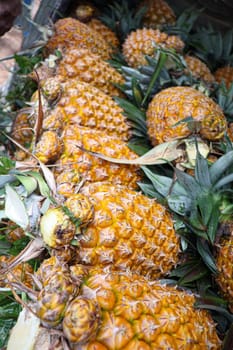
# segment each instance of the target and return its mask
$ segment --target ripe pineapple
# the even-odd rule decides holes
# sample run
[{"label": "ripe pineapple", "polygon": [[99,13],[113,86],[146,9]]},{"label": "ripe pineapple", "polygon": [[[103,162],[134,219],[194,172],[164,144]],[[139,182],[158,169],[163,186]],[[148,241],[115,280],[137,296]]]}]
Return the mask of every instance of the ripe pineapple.
[{"label": "ripe pineapple", "polygon": [[147,60],[145,59],[145,55],[150,56],[154,56],[156,50],[156,46],[159,46],[171,49],[173,49],[178,52],[181,53],[184,47],[184,43],[178,36],[172,35],[168,35],[164,32],[157,29],[152,29],[142,28],[131,32],[127,37],[124,42],[122,48],[122,52],[125,59],[129,66],[136,67],[147,64]]},{"label": "ripe pineapple", "polygon": [[[118,269],[123,270],[128,269],[151,278],[155,278],[166,275],[179,261],[180,244],[180,240],[175,232],[172,219],[164,207],[153,200],[145,196],[138,192],[133,191],[124,186],[116,185],[115,186],[108,183],[93,183],[80,189],[80,193],[86,196],[90,201],[94,210],[94,216],[92,221],[83,229],[81,229],[81,234],[76,237],[78,241],[77,255],[79,256],[79,263],[89,266],[113,266]],[[56,223],[56,214],[55,209],[49,209],[50,215],[44,214],[41,223],[41,231],[43,239],[48,244],[58,238],[54,234],[50,226],[50,217],[52,214],[54,226],[59,227]],[[72,203],[72,195],[69,199],[69,203]],[[57,221],[59,224],[59,217]]]},{"label": "ripe pineapple", "polygon": [[207,65],[198,58],[194,56],[186,55],[185,56],[185,61],[187,65],[187,70],[186,68],[185,72],[187,75],[190,71],[195,78],[203,80],[205,82],[210,84],[214,82],[215,80],[215,78],[211,72]]},{"label": "ripe pineapple", "polygon": [[176,16],[173,10],[168,4],[166,1],[162,0],[150,0],[148,1],[141,1],[139,4],[139,8],[143,7],[141,6],[146,6],[147,10],[143,18],[143,24],[145,27],[152,28],[158,28],[164,25],[169,24],[171,25],[176,23]]},{"label": "ripe pineapple", "polygon": [[123,84],[124,80],[123,76],[107,62],[106,62],[99,56],[91,53],[86,49],[79,49],[73,48],[63,54],[63,56],[57,66],[56,73],[61,76],[66,80],[72,78],[79,79],[79,80],[90,84],[98,88],[105,93],[111,96],[118,96],[122,94],[118,88],[113,85],[115,84]]},{"label": "ripe pineapple", "polygon": [[99,19],[93,18],[91,20],[87,22],[88,27],[101,34],[107,44],[111,47],[112,47],[113,51],[115,51],[119,48],[120,44],[119,40],[114,32],[102,22]]},{"label": "ripe pineapple", "polygon": [[63,143],[61,138],[56,132],[51,130],[48,130],[43,132],[40,139],[37,143],[35,149],[34,155],[42,162],[46,164],[55,162],[60,156],[62,153],[63,147]]},{"label": "ripe pineapple", "polygon": [[[77,125],[89,127],[100,130],[105,131],[110,135],[114,135],[123,140],[126,141],[131,137],[131,128],[129,123],[123,113],[123,109],[108,95],[90,84],[73,79],[63,82],[59,81],[59,77],[54,77],[41,82],[42,91],[45,96],[46,102],[43,102],[43,106],[45,115],[43,126],[44,129],[55,129],[64,128],[65,125]],[[36,92],[32,99],[36,107],[38,103],[38,94]],[[54,102],[50,103],[51,95]],[[53,84],[54,79],[57,83],[57,84]],[[55,92],[54,94],[53,87],[55,85]],[[58,84],[60,88],[56,85]]]},{"label": "ripe pineapple", "polygon": [[58,49],[63,52],[75,47],[75,48],[79,49],[83,48],[87,49],[91,52],[99,55],[104,59],[109,59],[113,52],[113,50],[104,39],[101,34],[94,31],[89,27],[85,24],[76,19],[67,17],[67,18],[59,19],[54,25],[54,33],[48,41],[44,48],[44,53],[46,56],[51,53]]},{"label": "ripe pineapple", "polygon": [[[188,235],[192,235],[192,250],[195,246],[194,254],[197,254],[199,261],[202,260],[212,274],[213,280],[217,282],[220,292],[228,302],[229,308],[232,311],[233,303],[233,252],[232,197],[231,193],[232,189],[232,175],[233,151],[230,151],[220,157],[213,163],[209,165],[207,160],[199,154],[196,160],[196,165],[194,174],[188,174],[176,169],[176,181],[170,178],[158,175],[156,182],[147,171],[146,173],[153,183],[154,189],[161,192],[161,187],[165,199],[171,212],[177,213],[184,218],[184,224],[187,225]],[[195,266],[193,271],[189,273],[195,273]]]},{"label": "ripe pineapple", "polygon": [[[166,141],[176,138],[182,138],[187,137],[193,133],[198,133],[203,138],[211,141],[220,140],[224,135],[227,129],[227,123],[222,110],[213,100],[194,88],[180,86],[182,87],[172,87],[163,90],[154,96],[147,109],[147,116],[148,134],[153,145],[159,144]],[[188,126],[187,121],[182,122],[182,120],[192,116],[194,125]],[[175,126],[177,122],[181,122],[180,124]]]},{"label": "ripe pineapple", "polygon": [[[64,129],[63,136],[64,150],[58,162],[56,163],[55,172],[58,189],[59,194],[69,195],[75,187],[79,188],[82,178],[85,182],[85,184],[92,182],[107,181],[113,184],[118,184],[125,185],[129,188],[134,189],[138,188],[137,182],[141,180],[141,174],[139,166],[112,163],[99,158],[85,151],[86,150],[103,154],[103,155],[118,158],[134,159],[138,156],[132,151],[131,151],[125,142],[114,136],[110,136],[105,132],[88,128],[75,126],[69,127],[69,126]],[[68,182],[68,189],[66,185]]]},{"label": "ripe pineapple", "polygon": [[233,311],[233,228],[232,222],[227,223],[222,225],[225,229],[226,233],[224,232],[223,236],[218,245],[217,243],[216,263],[218,270],[218,274],[216,278],[216,281],[218,284],[222,293],[229,302],[229,307],[232,313]]},{"label": "ripe pineapple", "polygon": [[63,332],[70,344],[71,348],[77,348],[81,350],[99,349],[104,350],[147,350],[170,349],[195,350],[203,349],[216,350],[221,348],[221,342],[217,335],[214,322],[206,310],[199,310],[194,307],[195,297],[192,293],[162,284],[158,281],[149,282],[144,277],[124,272],[105,271],[98,269],[91,269],[82,284],[81,289],[77,297],[73,299],[66,309],[62,323]]},{"label": "ripe pineapple", "polygon": [[[7,288],[9,288],[9,283],[18,283],[22,282],[23,284],[29,288],[32,288],[33,284],[33,280],[32,277],[33,273],[33,269],[32,266],[25,262],[20,264],[6,272],[5,274],[1,274],[0,281],[0,287]],[[0,258],[0,270],[6,270],[8,266],[11,261],[14,257],[13,256],[9,256],[1,255]]]},{"label": "ripe pineapple", "polygon": [[33,135],[33,133],[29,120],[32,113],[32,108],[28,107],[29,108],[23,108],[18,111],[11,129],[11,137],[23,146],[27,146],[26,145],[31,143]]},{"label": "ripe pineapple", "polygon": [[219,67],[214,73],[214,76],[217,82],[219,83],[224,82],[228,90],[233,82],[233,67],[229,66]]}]

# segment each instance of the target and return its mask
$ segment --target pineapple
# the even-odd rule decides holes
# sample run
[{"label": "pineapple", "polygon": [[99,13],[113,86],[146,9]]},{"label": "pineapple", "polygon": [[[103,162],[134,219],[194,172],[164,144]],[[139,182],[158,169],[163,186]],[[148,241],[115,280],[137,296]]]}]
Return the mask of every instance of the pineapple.
[{"label": "pineapple", "polygon": [[122,52],[125,59],[129,66],[136,67],[147,64],[146,56],[154,56],[156,51],[156,47],[163,47],[175,50],[179,53],[181,53],[184,47],[184,43],[178,36],[172,35],[168,35],[164,32],[162,32],[158,29],[152,29],[142,28],[131,32],[127,37],[124,42],[122,48]]},{"label": "pineapple", "polygon": [[[66,125],[77,125],[89,127],[105,131],[110,135],[114,135],[123,140],[126,141],[131,137],[131,127],[127,119],[123,114],[123,110],[111,97],[95,87],[87,83],[79,81],[74,79],[63,82],[59,81],[59,77],[54,77],[41,82],[42,91],[45,96],[45,101],[43,103],[44,112],[45,116],[43,126],[44,130],[49,129],[62,129]],[[32,100],[35,106],[35,110],[38,103],[38,95],[37,92],[33,94]],[[56,89],[56,93],[55,94],[52,87],[55,85]],[[51,98],[54,102],[50,103]],[[56,80],[56,84],[52,83]],[[58,89],[57,83],[60,87]]]},{"label": "pineapple", "polygon": [[[56,178],[59,194],[68,194],[73,192],[69,188],[79,187],[82,178],[85,182],[85,184],[92,182],[105,181],[111,182],[113,184],[120,184],[125,185],[129,188],[134,189],[138,188],[137,182],[141,180],[141,174],[139,166],[119,164],[108,162],[93,155],[88,153],[87,151],[97,152],[110,157],[119,158],[134,159],[138,156],[132,151],[131,151],[125,142],[114,136],[110,136],[104,132],[98,130],[82,127],[74,126],[71,128],[68,126],[63,133],[64,150],[59,160],[56,164],[55,171]],[[68,190],[66,187],[65,183],[68,183]],[[69,180],[66,179],[68,175]]]},{"label": "pineapple", "polygon": [[86,49],[81,49],[72,48],[68,52],[64,53],[60,61],[57,66],[56,73],[64,78],[64,80],[75,78],[90,84],[98,88],[105,93],[111,96],[121,96],[122,94],[118,88],[113,85],[116,84],[123,84],[124,80],[123,76],[107,62],[106,62],[99,56],[91,53]]},{"label": "pineapple", "polygon": [[[33,281],[32,277],[33,273],[33,269],[32,266],[25,262],[20,264],[13,268],[8,270],[8,266],[13,258],[15,258],[13,256],[9,256],[1,255],[0,258],[0,266],[1,274],[0,283],[0,287],[7,288],[13,283],[21,283],[21,282],[27,287],[31,289],[33,285]],[[1,272],[6,269],[6,274]]]},{"label": "pineapple", "polygon": [[51,130],[48,130],[43,132],[39,141],[37,142],[34,154],[40,161],[46,164],[48,163],[52,163],[58,159],[62,153],[63,147],[63,143],[61,139],[56,132]]},{"label": "pineapple", "polygon": [[193,307],[196,299],[193,294],[186,291],[180,290],[173,286],[167,286],[157,281],[149,282],[144,277],[125,272],[104,271],[96,268],[90,270],[83,282],[78,296],[71,301],[66,309],[62,323],[63,332],[69,342],[72,349],[87,350],[97,349],[106,350],[139,350],[178,349],[189,350],[209,349],[216,350],[221,348],[221,342],[217,335],[214,322],[206,310],[199,310]]},{"label": "pineapple", "polygon": [[224,82],[228,90],[233,82],[233,67],[229,66],[219,67],[214,73],[214,76],[216,80],[219,84],[223,82]]},{"label": "pineapple", "polygon": [[102,22],[98,19],[96,18],[92,18],[87,24],[90,28],[99,33],[101,33],[101,34],[105,41],[109,46],[113,48],[113,51],[115,51],[119,48],[120,44],[119,40],[114,32],[109,28]]},{"label": "pineapple", "polygon": [[[195,171],[193,175],[185,173],[177,169],[175,171],[176,177],[176,181],[168,177],[153,174],[145,168],[145,172],[152,182],[154,189],[163,196],[169,207],[171,212],[178,214],[181,219],[183,218],[188,230],[188,242],[192,238],[192,247],[196,248],[193,254],[198,254],[198,259],[203,261],[213,276],[213,280],[219,285],[219,291],[225,298],[228,303],[229,309],[232,310],[233,304],[233,253],[232,249],[233,245],[232,216],[232,177],[233,151],[231,150],[217,159],[215,162],[209,165],[207,160],[198,152],[196,162]],[[191,272],[195,274],[195,270]]]},{"label": "pineapple", "polygon": [[29,120],[32,113],[32,108],[28,107],[29,108],[23,108],[18,111],[14,120],[14,122],[11,129],[11,137],[23,146],[25,146],[29,143],[30,144],[32,140],[33,135],[33,131],[30,124]]},{"label": "pineapple", "polygon": [[[185,87],[180,86],[176,87],[171,87],[163,90],[154,96],[148,107],[146,114],[147,116],[148,134],[153,145],[159,144],[175,138],[182,138],[187,137],[194,132],[200,134],[201,138],[213,141],[222,139],[227,129],[227,122],[222,110],[212,99],[191,87]],[[189,117],[194,119],[193,131],[185,119]],[[178,125],[174,125],[179,122],[181,123]]]},{"label": "pineapple", "polygon": [[92,2],[88,1],[82,1],[82,2],[77,5],[78,4],[74,4],[73,9],[71,6],[70,14],[75,18],[84,23],[86,23],[90,21],[93,17],[97,16],[98,12],[98,10],[97,8]]},{"label": "pineapple", "polygon": [[211,72],[207,65],[198,58],[194,56],[189,55],[185,55],[185,61],[187,65],[187,69],[185,71],[186,75],[187,74],[190,72],[196,79],[200,79],[207,83],[211,84],[212,83],[215,81],[215,78]]},{"label": "pineapple", "polygon": [[174,25],[176,21],[176,16],[174,12],[167,2],[163,0],[151,0],[147,1],[141,1],[139,5],[139,8],[143,7],[141,6],[146,6],[147,10],[143,18],[143,24],[145,27],[152,28],[159,28],[164,25]]},{"label": "pineapple", "polygon": [[[77,251],[79,258],[79,263],[89,266],[112,266],[120,270],[131,270],[151,278],[155,278],[166,275],[179,261],[180,245],[180,240],[178,235],[176,235],[172,218],[164,207],[153,200],[138,192],[133,191],[124,186],[116,185],[115,186],[108,183],[94,183],[83,187],[80,191],[81,194],[87,196],[94,209],[94,215],[93,219],[76,237],[78,246]],[[55,227],[59,227],[60,221],[60,213],[56,221],[57,208],[52,208],[48,210],[49,214],[45,213],[41,220],[41,233],[44,240],[48,245],[54,247],[53,242],[57,240],[57,234],[55,236],[51,221]],[[69,196],[69,208],[75,197]]]},{"label": "pineapple", "polygon": [[[232,222],[227,223],[221,225],[225,228],[223,236],[218,244],[215,245],[217,246],[216,253],[216,264],[218,269],[218,273],[216,279],[222,293],[229,302],[229,308],[233,313],[233,228]],[[223,232],[222,228],[221,229]]]},{"label": "pineapple", "polygon": [[47,57],[49,53],[52,53],[56,50],[60,50],[63,52],[75,47],[75,48],[79,49],[84,48],[88,49],[92,53],[100,55],[104,59],[109,59],[113,53],[113,49],[107,43],[100,33],[98,33],[85,24],[74,18],[69,17],[67,18],[59,19],[54,25],[54,32],[48,41],[44,48],[44,53]]}]

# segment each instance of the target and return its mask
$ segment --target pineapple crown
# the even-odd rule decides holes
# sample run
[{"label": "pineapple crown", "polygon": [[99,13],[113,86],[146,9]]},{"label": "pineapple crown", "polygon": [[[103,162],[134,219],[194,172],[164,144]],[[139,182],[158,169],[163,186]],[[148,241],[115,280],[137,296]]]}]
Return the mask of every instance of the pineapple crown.
[{"label": "pineapple crown", "polygon": [[219,67],[226,65],[231,65],[233,62],[233,28],[223,33],[217,30],[210,24],[206,26],[198,27],[192,35],[190,35],[189,45],[190,47],[200,59],[202,59],[209,66],[212,71],[214,71]]},{"label": "pineapple crown", "polygon": [[142,27],[142,20],[144,15],[147,10],[146,6],[143,7],[136,11],[134,6],[128,2],[122,0],[120,1],[114,1],[104,8],[102,13],[99,17],[100,20],[112,30],[116,33],[121,42],[123,42],[131,31],[135,30]]},{"label": "pineapple crown", "polygon": [[232,184],[233,180],[233,153],[232,146],[214,163],[209,165],[207,159],[202,156],[198,149],[198,144],[195,171],[194,176],[175,168],[175,173],[176,179],[166,176],[156,174],[146,167],[142,167],[146,176],[151,182],[151,184],[139,183],[143,192],[158,199],[163,202],[178,219],[181,220],[188,230],[194,233],[196,238],[196,247],[203,260],[212,272],[216,273],[217,271],[211,252],[212,247],[216,239],[217,230],[220,222],[232,216],[233,208],[231,197],[233,188]]}]

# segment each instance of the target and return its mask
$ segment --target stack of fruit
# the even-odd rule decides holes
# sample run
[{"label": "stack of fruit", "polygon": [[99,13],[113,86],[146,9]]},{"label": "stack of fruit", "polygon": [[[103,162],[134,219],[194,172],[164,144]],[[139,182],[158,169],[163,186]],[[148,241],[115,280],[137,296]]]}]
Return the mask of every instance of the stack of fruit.
[{"label": "stack of fruit", "polygon": [[[18,109],[9,138],[14,144],[14,151],[9,146],[9,153],[18,166],[32,167],[34,171],[4,170],[1,185],[4,210],[2,214],[2,239],[10,254],[21,240],[27,238],[28,246],[14,258],[1,257],[2,286],[11,290],[16,299],[24,308],[9,338],[7,350],[18,349],[24,349],[105,350],[228,349],[232,335],[233,284],[232,175],[233,158],[231,124],[233,113],[233,86],[228,79],[231,73],[232,48],[232,33],[212,35],[222,41],[222,51],[215,54],[204,46],[211,27],[199,31],[191,26],[197,16],[193,9],[180,15],[163,0],[128,2],[111,2],[104,9],[98,1],[81,1],[69,16],[59,20],[54,24],[53,33],[42,49],[43,60],[28,76],[37,83],[37,89],[23,108]],[[13,198],[16,202],[17,210],[23,210],[24,218],[14,212]],[[40,178],[42,172],[51,190],[45,190],[45,184]],[[19,298],[20,291],[28,295],[26,302]],[[29,260],[34,263],[34,270],[24,263]],[[31,335],[22,337],[23,330]],[[40,210],[35,213],[35,202]]]}]

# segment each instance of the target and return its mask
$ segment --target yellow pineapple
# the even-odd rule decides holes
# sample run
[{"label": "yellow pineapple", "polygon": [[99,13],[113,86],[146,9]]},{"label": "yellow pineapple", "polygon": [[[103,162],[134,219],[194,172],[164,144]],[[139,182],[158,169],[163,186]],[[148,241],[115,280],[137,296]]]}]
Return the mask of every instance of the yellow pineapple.
[{"label": "yellow pineapple", "polygon": [[[77,253],[79,256],[79,263],[89,266],[113,266],[118,269],[123,270],[128,269],[151,278],[155,278],[166,275],[179,262],[180,245],[180,241],[179,237],[175,232],[172,218],[164,207],[153,200],[138,192],[130,190],[125,186],[115,185],[115,186],[108,183],[93,183],[80,189],[80,193],[87,196],[94,208],[94,215],[93,219],[81,232],[77,237],[78,242]],[[41,232],[45,241],[53,241],[53,234],[50,228],[48,217],[45,216],[41,228]],[[72,203],[72,195],[68,200]]]},{"label": "yellow pineapple", "polygon": [[43,261],[36,274],[36,278],[40,280],[40,289],[36,296],[35,309],[36,316],[40,318],[42,325],[45,325],[47,327],[54,327],[58,325],[61,321],[64,315],[65,310],[68,302],[75,296],[78,290],[78,286],[75,286],[70,277],[69,269],[67,265],[63,263],[63,265],[56,257],[52,257]]},{"label": "yellow pineapple", "polygon": [[79,49],[83,48],[87,49],[91,52],[100,55],[104,59],[110,59],[113,50],[107,43],[104,39],[101,34],[93,30],[85,24],[74,18],[69,17],[67,18],[59,19],[54,25],[54,32],[48,41],[44,48],[44,53],[46,56],[51,53],[58,49],[63,52],[71,48],[75,48]]},{"label": "yellow pineapple", "polygon": [[233,82],[233,67],[229,66],[219,67],[214,73],[214,76],[217,82],[219,83],[223,82],[225,83],[227,88],[231,88],[230,87]]},{"label": "yellow pineapple", "polygon": [[[175,138],[182,138],[187,137],[193,133],[198,133],[203,138],[211,141],[220,140],[224,135],[227,129],[227,122],[222,110],[213,100],[202,93],[190,87],[172,87],[163,90],[154,96],[147,109],[147,116],[148,134],[153,145],[159,144]],[[190,117],[193,118],[193,122],[188,123],[185,119]],[[178,125],[174,125],[179,122],[181,123]]]},{"label": "yellow pineapple", "polygon": [[62,76],[65,80],[73,78],[83,81],[92,85],[98,88],[102,91],[112,96],[118,96],[122,94],[118,88],[113,85],[115,84],[123,84],[124,80],[123,76],[107,62],[106,62],[99,56],[89,52],[87,49],[80,49],[72,48],[63,55],[57,66],[55,74]]},{"label": "yellow pineapple", "polygon": [[14,120],[14,122],[11,129],[11,137],[23,146],[25,146],[29,143],[30,145],[33,135],[33,131],[32,129],[29,121],[32,114],[32,108],[28,107],[29,108],[23,108],[18,111]]},{"label": "yellow pineapple", "polygon": [[96,18],[92,18],[91,20],[87,22],[88,27],[99,33],[101,33],[102,36],[109,46],[113,48],[113,51],[115,51],[119,48],[120,44],[119,40],[114,32],[102,22],[98,19]]},{"label": "yellow pineapple", "polygon": [[55,131],[49,130],[47,130],[42,133],[41,137],[37,143],[36,146],[34,154],[40,161],[46,164],[48,163],[52,163],[58,159],[62,153],[63,148],[63,144],[62,140]]},{"label": "yellow pineapple", "polygon": [[156,50],[156,46],[172,49],[180,53],[184,47],[184,42],[177,36],[173,35],[169,35],[164,32],[162,32],[158,29],[152,29],[142,28],[132,32],[128,35],[123,44],[122,48],[122,52],[125,59],[129,66],[136,67],[147,64],[145,57],[145,55],[150,56],[154,56]]},{"label": "yellow pineapple", "polygon": [[70,13],[74,18],[76,18],[82,22],[86,23],[92,19],[93,17],[98,15],[98,10],[96,6],[91,2],[82,0],[82,2],[77,5],[78,4],[74,4],[73,8],[71,8]]},{"label": "yellow pineapple", "polygon": [[33,270],[32,266],[25,262],[20,264],[15,267],[8,270],[8,266],[14,257],[13,256],[9,256],[1,255],[0,258],[0,270],[3,271],[6,269],[6,273],[1,272],[0,283],[0,287],[9,288],[10,283],[22,283],[26,286],[30,288],[32,288],[34,283],[33,282],[32,276],[33,274]]},{"label": "yellow pineapple", "polygon": [[233,227],[232,223],[221,224],[228,231],[223,233],[225,233],[218,244],[216,244],[216,264],[218,269],[218,273],[216,279],[222,293],[229,303],[229,307],[232,313],[233,311]]},{"label": "yellow pineapple", "polygon": [[187,75],[190,71],[195,78],[200,79],[207,83],[213,83],[215,80],[215,78],[211,72],[207,65],[198,58],[194,56],[186,55],[185,56],[185,61],[187,65],[187,70],[186,68],[185,72]]},{"label": "yellow pineapple", "polygon": [[143,7],[141,6],[146,6],[147,10],[143,18],[143,24],[145,27],[152,28],[158,28],[162,26],[162,25],[171,24],[169,25],[175,24],[176,20],[176,16],[173,10],[168,4],[165,0],[148,0],[146,1],[141,1],[139,4],[139,8]]},{"label": "yellow pineapple", "polygon": [[85,151],[85,150],[100,153],[106,156],[117,158],[135,159],[138,156],[132,151],[131,151],[125,142],[114,136],[110,136],[105,132],[88,128],[75,126],[69,127],[69,126],[64,129],[63,136],[64,150],[54,170],[56,178],[59,193],[67,196],[74,191],[75,187],[78,189],[83,178],[86,184],[92,182],[107,181],[113,184],[121,184],[133,189],[138,188],[137,183],[142,178],[139,166],[112,163],[99,158]]},{"label": "yellow pineapple", "polygon": [[221,348],[221,342],[217,334],[214,323],[208,311],[198,309],[194,306],[196,298],[192,293],[178,289],[173,286],[168,286],[157,281],[149,282],[144,277],[124,272],[105,271],[98,269],[91,269],[83,282],[78,296],[71,301],[66,309],[62,323],[63,331],[71,346],[80,350],[158,350],[171,349],[194,350],[205,349],[216,350]]},{"label": "yellow pineapple", "polygon": [[[49,129],[58,130],[60,128],[61,132],[65,125],[77,125],[84,126],[104,131],[110,135],[114,135],[123,140],[128,141],[131,135],[131,127],[127,119],[123,113],[123,110],[111,97],[95,87],[87,83],[74,79],[63,82],[60,81],[60,90],[55,83],[57,95],[53,93],[52,82],[55,78],[59,84],[59,77],[53,77],[41,82],[42,91],[46,91],[46,99],[48,100],[43,102],[43,106],[45,115],[43,126],[44,130]],[[37,111],[38,95],[36,92],[32,98],[35,105],[35,112]],[[52,104],[47,101],[51,100],[50,95],[56,101]]]}]

